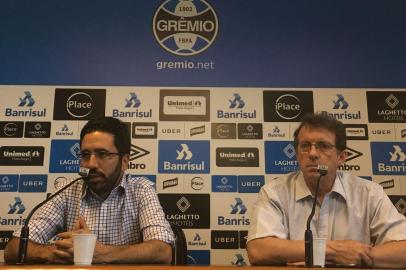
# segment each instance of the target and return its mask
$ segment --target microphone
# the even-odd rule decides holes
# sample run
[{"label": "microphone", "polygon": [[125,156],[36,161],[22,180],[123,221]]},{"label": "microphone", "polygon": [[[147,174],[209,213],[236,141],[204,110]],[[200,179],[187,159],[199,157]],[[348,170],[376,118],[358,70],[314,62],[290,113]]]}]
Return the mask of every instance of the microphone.
[{"label": "microphone", "polygon": [[18,255],[18,264],[24,264],[27,252],[28,243],[29,237],[29,229],[28,225],[30,220],[32,216],[36,211],[38,209],[52,199],[71,186],[78,181],[83,179],[84,180],[89,174],[90,169],[82,167],[80,167],[78,173],[80,176],[53,194],[33,208],[27,217],[23,226],[21,230],[20,237]]},{"label": "microphone", "polygon": [[323,175],[324,177],[328,172],[328,166],[326,165],[318,165],[317,170],[318,171],[320,175],[317,181],[316,188],[314,196],[314,199],[311,212],[308,218],[304,237],[305,241],[305,266],[308,267],[313,267],[313,237],[312,232],[310,228],[310,224],[313,217],[315,213],[315,207],[316,205],[319,186],[320,181]]}]

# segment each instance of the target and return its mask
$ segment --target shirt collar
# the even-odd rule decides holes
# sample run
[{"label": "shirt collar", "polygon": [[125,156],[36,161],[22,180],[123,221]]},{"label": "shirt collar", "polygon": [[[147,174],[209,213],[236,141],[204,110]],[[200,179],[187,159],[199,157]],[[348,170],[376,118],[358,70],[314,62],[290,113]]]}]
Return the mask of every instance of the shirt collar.
[{"label": "shirt collar", "polygon": [[[296,185],[295,190],[296,201],[299,201],[308,197],[312,197],[312,195],[308,187],[307,186],[302,173],[301,170],[297,175]],[[342,176],[342,173],[337,172],[335,180],[332,189],[331,193],[336,193],[343,197],[346,201],[346,195],[343,182],[344,180]]]}]

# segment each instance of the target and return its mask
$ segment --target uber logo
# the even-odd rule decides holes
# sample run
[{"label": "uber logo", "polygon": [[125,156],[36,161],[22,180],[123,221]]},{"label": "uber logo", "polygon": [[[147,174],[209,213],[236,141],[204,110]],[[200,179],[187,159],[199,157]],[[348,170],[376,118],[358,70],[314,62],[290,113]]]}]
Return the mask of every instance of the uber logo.
[{"label": "uber logo", "polygon": [[225,231],[213,230],[211,233],[211,248],[214,249],[238,249],[239,247],[239,236],[238,231]]},{"label": "uber logo", "polygon": [[11,239],[13,232],[12,230],[1,230],[0,233],[0,250],[4,250],[9,240]]},{"label": "uber logo", "polygon": [[71,88],[73,89],[56,88],[55,91],[55,96],[54,103],[59,105],[54,107],[54,111],[53,120],[90,120],[91,118],[103,116],[105,115],[106,91],[105,89],[79,89]]}]

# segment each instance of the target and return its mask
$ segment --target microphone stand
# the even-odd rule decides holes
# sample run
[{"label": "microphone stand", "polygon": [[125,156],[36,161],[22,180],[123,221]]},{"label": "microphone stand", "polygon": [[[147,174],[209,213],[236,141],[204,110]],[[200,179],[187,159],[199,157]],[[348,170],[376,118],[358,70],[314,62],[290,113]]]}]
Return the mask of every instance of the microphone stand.
[{"label": "microphone stand", "polygon": [[315,209],[317,201],[317,197],[319,188],[320,181],[322,177],[322,176],[326,175],[328,171],[328,167],[325,165],[319,165],[317,169],[320,174],[320,175],[317,181],[313,204],[312,209],[307,221],[307,224],[304,236],[305,242],[305,266],[308,267],[313,267],[313,235],[310,226],[311,221],[315,213]]},{"label": "microphone stand", "polygon": [[32,216],[36,211],[38,209],[45,204],[78,181],[83,179],[88,176],[89,172],[89,169],[80,167],[79,173],[80,177],[75,179],[71,182],[53,194],[43,201],[37,205],[32,209],[27,217],[21,230],[20,237],[18,255],[18,264],[24,264],[25,262],[27,251],[29,236],[29,229],[28,225],[30,220]]}]

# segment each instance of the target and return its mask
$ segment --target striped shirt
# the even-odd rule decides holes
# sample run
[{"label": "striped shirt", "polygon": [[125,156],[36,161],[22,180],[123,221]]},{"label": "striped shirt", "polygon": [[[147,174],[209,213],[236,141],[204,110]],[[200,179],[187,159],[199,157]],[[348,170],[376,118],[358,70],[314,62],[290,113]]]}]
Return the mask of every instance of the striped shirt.
[{"label": "striped shirt", "polygon": [[[120,183],[117,187],[113,189],[109,196],[104,201],[96,195],[80,181],[74,184],[66,190],[39,209],[33,216],[29,223],[30,235],[30,239],[35,242],[42,244],[48,243],[55,238],[57,233],[73,230],[75,222],[80,215],[84,217],[87,225],[92,232],[97,235],[98,241],[104,244],[113,245],[128,245],[150,240],[160,240],[172,245],[174,240],[173,234],[169,224],[166,219],[152,183],[147,179],[143,177],[132,177],[128,174],[124,174]],[[13,235],[19,237],[20,230],[17,230]]]}]

